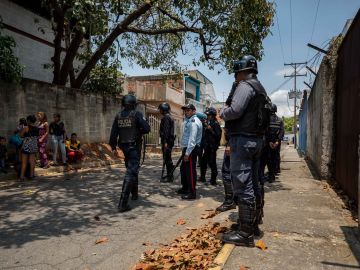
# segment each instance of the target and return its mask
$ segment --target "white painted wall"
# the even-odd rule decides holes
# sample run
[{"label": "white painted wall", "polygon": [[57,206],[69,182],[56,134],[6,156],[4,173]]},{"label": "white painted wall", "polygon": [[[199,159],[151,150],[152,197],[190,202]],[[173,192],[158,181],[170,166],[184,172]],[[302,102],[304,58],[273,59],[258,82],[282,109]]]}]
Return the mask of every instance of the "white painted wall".
[{"label": "white painted wall", "polygon": [[[51,58],[54,52],[54,48],[25,36],[6,29],[2,29],[3,34],[11,36],[15,39],[17,45],[13,53],[19,58],[20,64],[24,66],[23,77],[46,82],[52,82],[53,74],[53,69],[44,69],[44,64],[51,64]],[[3,23],[10,25],[25,32],[49,42],[53,43],[54,37],[50,21],[33,13],[30,11],[7,0],[0,0],[0,16],[2,17]],[[44,35],[38,28],[42,28],[45,32]],[[80,65],[80,63],[76,63],[75,67]],[[62,58],[64,57],[64,53],[62,53]],[[36,19],[38,22],[34,23]]]}]

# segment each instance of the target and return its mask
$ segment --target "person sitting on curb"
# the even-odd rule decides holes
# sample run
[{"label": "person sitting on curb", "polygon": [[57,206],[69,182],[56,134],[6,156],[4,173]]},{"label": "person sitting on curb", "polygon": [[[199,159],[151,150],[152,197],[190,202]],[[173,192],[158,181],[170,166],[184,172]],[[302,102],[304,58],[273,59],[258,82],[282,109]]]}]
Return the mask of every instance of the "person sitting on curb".
[{"label": "person sitting on curb", "polygon": [[77,138],[77,134],[76,133],[72,133],[71,135],[71,139],[70,140],[66,140],[66,149],[68,162],[71,163],[75,162],[76,163],[81,161],[84,155],[82,149],[81,151],[81,146],[80,142]]}]

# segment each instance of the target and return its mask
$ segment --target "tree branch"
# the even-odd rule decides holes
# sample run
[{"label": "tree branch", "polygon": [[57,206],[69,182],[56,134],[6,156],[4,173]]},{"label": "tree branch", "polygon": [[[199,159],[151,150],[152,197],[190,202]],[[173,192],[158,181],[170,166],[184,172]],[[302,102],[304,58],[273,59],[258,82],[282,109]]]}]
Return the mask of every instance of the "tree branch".
[{"label": "tree branch", "polygon": [[176,34],[182,32],[189,32],[198,33],[200,29],[184,27],[177,28],[161,29],[151,30],[147,30],[130,27],[129,26],[126,30],[126,32],[128,32],[138,34],[150,35],[169,34]]},{"label": "tree branch", "polygon": [[65,85],[69,72],[72,67],[75,56],[76,58],[77,53],[82,41],[83,41],[84,33],[81,33],[83,32],[77,30],[74,37],[71,42],[69,48],[68,46],[67,52],[60,70],[59,84],[61,85]]},{"label": "tree branch", "polygon": [[178,23],[184,26],[185,27],[189,27],[185,24],[186,23],[182,21],[178,18],[174,16],[165,10],[160,7],[158,7],[158,10],[162,13]]},{"label": "tree branch", "polygon": [[98,48],[87,63],[78,76],[73,87],[80,88],[84,81],[91,71],[95,66],[97,62],[103,55],[111,46],[112,44],[120,34],[124,33],[126,29],[129,25],[140,17],[148,11],[150,10],[156,0],[150,0],[152,1],[147,1],[136,10],[128,15],[121,23],[117,25],[109,35],[104,41]]},{"label": "tree branch", "polygon": [[51,59],[53,62],[54,66],[53,75],[54,73],[53,82],[54,84],[58,84],[59,82],[60,75],[61,59],[62,46],[61,45],[63,37],[65,17],[64,16],[66,9],[61,9],[56,2],[57,1],[49,1],[54,13],[54,19],[56,23],[54,43],[54,55]]}]

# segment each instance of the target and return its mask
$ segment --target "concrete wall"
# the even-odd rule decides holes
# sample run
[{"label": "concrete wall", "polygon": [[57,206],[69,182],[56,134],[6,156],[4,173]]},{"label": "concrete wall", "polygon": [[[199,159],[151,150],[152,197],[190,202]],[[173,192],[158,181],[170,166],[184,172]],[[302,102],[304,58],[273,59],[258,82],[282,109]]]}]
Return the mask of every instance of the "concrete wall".
[{"label": "concrete wall", "polygon": [[108,142],[111,128],[115,115],[120,109],[120,99],[106,98],[100,95],[88,94],[75,89],[54,86],[46,83],[25,79],[21,85],[11,85],[0,82],[0,135],[8,138],[16,128],[19,118],[42,111],[46,112],[49,121],[52,121],[52,114],[57,112],[61,114],[63,120],[68,133],[76,132],[82,142],[86,143],[97,142]]},{"label": "concrete wall", "polygon": [[334,104],[335,98],[335,80],[336,82],[335,68],[330,65],[328,60],[325,56],[318,70],[317,76],[308,100],[307,127],[307,136],[306,155],[321,179],[332,179],[334,175],[334,114],[335,108]]},{"label": "concrete wall", "polygon": [[307,93],[305,90],[304,93],[303,97],[299,114],[299,139],[298,150],[303,154],[307,153],[306,152],[307,136],[307,120],[308,106]]}]

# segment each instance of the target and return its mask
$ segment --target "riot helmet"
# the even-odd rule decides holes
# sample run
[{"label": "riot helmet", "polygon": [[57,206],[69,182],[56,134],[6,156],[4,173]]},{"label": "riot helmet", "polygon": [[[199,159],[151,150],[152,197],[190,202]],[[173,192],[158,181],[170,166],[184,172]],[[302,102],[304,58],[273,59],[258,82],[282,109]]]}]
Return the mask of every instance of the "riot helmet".
[{"label": "riot helmet", "polygon": [[271,112],[276,113],[277,112],[277,108],[276,104],[272,104],[271,107]]},{"label": "riot helmet", "polygon": [[137,99],[135,95],[131,94],[128,94],[124,96],[122,100],[122,106],[126,108],[135,108],[135,107],[137,103]]},{"label": "riot helmet", "polygon": [[211,107],[209,107],[206,111],[205,113],[208,115],[216,116],[217,114],[217,112],[215,108]]},{"label": "riot helmet", "polygon": [[197,112],[196,115],[199,119],[199,120],[204,121],[208,120],[207,119],[207,115],[205,113]]},{"label": "riot helmet", "polygon": [[161,103],[158,107],[158,111],[159,109],[161,113],[169,113],[171,109],[170,105],[168,103],[164,102],[165,103]]},{"label": "riot helmet", "polygon": [[258,73],[257,66],[257,62],[254,56],[250,55],[243,55],[239,60],[235,60],[233,63],[233,71],[235,74],[241,71],[247,70],[251,70],[252,71],[256,74]]}]

